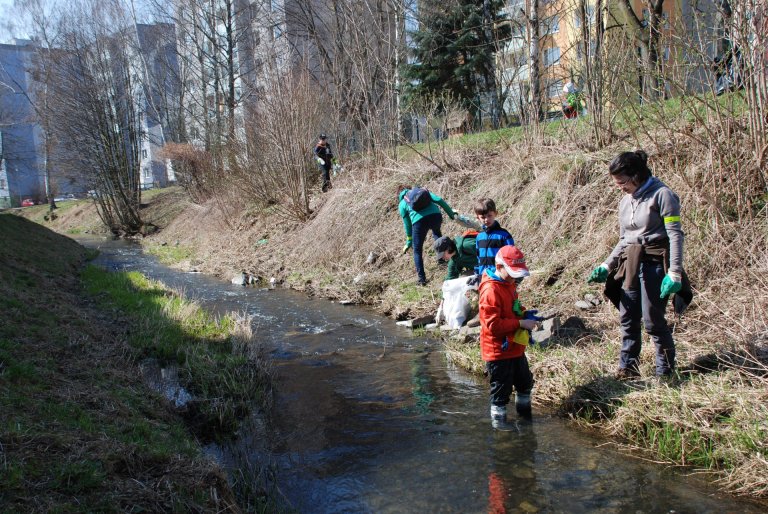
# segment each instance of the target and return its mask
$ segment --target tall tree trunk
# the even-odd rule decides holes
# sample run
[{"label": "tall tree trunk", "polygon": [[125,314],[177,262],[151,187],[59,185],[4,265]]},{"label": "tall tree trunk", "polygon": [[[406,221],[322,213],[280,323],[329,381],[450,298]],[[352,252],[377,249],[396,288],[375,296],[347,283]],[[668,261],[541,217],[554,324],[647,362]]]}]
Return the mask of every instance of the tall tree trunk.
[{"label": "tall tree trunk", "polygon": [[542,113],[540,67],[540,35],[539,12],[539,0],[526,0],[526,6],[528,22],[529,64],[530,104],[530,116],[532,121],[537,125],[541,117]]}]

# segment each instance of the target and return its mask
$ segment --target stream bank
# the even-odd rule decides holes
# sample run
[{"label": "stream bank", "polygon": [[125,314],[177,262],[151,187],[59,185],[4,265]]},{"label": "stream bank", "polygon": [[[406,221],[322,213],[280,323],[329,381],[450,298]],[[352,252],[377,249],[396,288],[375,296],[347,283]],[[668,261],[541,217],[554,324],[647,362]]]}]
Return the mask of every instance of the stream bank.
[{"label": "stream bank", "polygon": [[571,428],[554,414],[537,407],[532,422],[512,418],[511,431],[492,431],[487,414],[487,385],[483,379],[452,366],[445,357],[441,342],[398,327],[370,310],[333,303],[284,289],[247,288],[195,273],[184,273],[169,269],[124,242],[106,242],[101,247],[101,260],[117,270],[136,271],[190,294],[198,303],[214,313],[241,312],[252,318],[253,327],[273,363],[274,403],[269,415],[246,422],[231,442],[208,445],[207,450],[235,478],[263,466],[261,476],[270,476],[275,492],[299,512],[502,512],[618,512],[632,510],[647,512],[762,512],[761,506],[712,494],[707,481],[633,459],[595,438]]},{"label": "stream bank", "polygon": [[[538,383],[534,402],[600,431],[611,440],[645,452],[649,459],[718,474],[723,488],[747,496],[768,497],[768,357],[765,321],[768,317],[767,274],[768,223],[763,209],[746,222],[716,211],[698,186],[706,155],[690,145],[656,147],[650,158],[655,173],[682,196],[686,237],[686,268],[697,294],[685,317],[673,320],[679,368],[683,373],[674,387],[656,386],[646,379],[636,388],[613,381],[620,340],[617,314],[605,303],[583,312],[574,305],[588,294],[601,295],[600,288],[584,282],[590,270],[607,255],[616,239],[616,206],[620,195],[605,178],[606,161],[628,145],[623,143],[592,153],[571,145],[555,144],[536,147],[501,142],[492,148],[456,145],[443,151],[441,158],[451,163],[439,170],[427,162],[405,161],[378,166],[348,162],[330,192],[312,196],[312,215],[304,222],[294,221],[269,206],[256,206],[238,195],[194,205],[177,189],[153,192],[143,213],[163,230],[143,240],[146,248],[184,271],[193,269],[228,280],[242,271],[317,296],[366,305],[396,320],[434,312],[439,302],[441,273],[429,249],[425,251],[429,287],[417,287],[410,255],[400,255],[404,235],[396,209],[396,187],[400,183],[425,185],[448,201],[458,212],[469,213],[474,199],[487,195],[497,200],[501,225],[509,229],[526,255],[532,274],[520,291],[526,307],[557,311],[563,319],[578,314],[588,329],[579,337],[559,337],[546,350],[532,349],[531,364]],[[451,343],[451,352],[466,369],[482,369],[477,347],[471,340]],[[652,344],[645,344],[641,356],[643,377],[653,376]],[[462,229],[446,220],[443,233],[456,236]]]}]

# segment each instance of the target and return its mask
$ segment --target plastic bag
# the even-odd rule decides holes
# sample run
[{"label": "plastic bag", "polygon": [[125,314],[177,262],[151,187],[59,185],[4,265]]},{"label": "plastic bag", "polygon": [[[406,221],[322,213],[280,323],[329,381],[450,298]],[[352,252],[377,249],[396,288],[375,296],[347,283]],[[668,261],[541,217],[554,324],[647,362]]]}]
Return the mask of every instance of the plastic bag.
[{"label": "plastic bag", "polygon": [[444,281],[442,287],[443,298],[442,307],[442,315],[445,317],[446,323],[450,328],[460,328],[466,320],[470,311],[470,304],[465,293],[473,287],[468,285],[466,276],[460,278]]}]

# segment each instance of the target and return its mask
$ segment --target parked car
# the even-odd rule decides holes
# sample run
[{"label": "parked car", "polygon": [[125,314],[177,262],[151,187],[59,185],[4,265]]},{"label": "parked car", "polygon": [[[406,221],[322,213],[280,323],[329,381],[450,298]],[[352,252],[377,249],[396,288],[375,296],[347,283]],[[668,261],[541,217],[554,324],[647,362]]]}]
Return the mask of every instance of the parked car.
[{"label": "parked car", "polygon": [[55,202],[62,202],[66,201],[75,200],[76,199],[74,195],[75,194],[69,193],[64,195],[53,198]]},{"label": "parked car", "polygon": [[31,199],[27,198],[22,200],[21,205],[23,207],[31,206],[35,205],[35,202]]}]

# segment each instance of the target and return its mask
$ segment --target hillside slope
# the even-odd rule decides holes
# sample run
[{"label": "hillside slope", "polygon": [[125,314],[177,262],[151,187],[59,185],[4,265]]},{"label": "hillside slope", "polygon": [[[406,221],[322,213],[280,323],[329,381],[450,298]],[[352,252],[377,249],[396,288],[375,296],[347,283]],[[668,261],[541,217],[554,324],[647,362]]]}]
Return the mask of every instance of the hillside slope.
[{"label": "hillside slope", "polygon": [[[683,319],[673,320],[681,381],[672,387],[645,380],[629,385],[612,380],[619,349],[618,315],[607,303],[585,313],[573,305],[588,292],[601,296],[601,287],[585,283],[590,270],[607,256],[618,237],[617,205],[621,195],[607,175],[607,162],[617,153],[634,148],[624,142],[598,152],[585,152],[572,145],[533,146],[501,144],[491,149],[465,146],[446,152],[443,170],[422,159],[376,167],[348,165],[329,193],[315,196],[313,217],[303,225],[255,208],[246,201],[233,209],[239,214],[226,218],[214,205],[190,205],[147,244],[157,252],[177,256],[177,266],[196,269],[228,279],[242,269],[266,279],[272,276],[286,285],[328,298],[365,303],[396,319],[434,312],[439,302],[443,269],[438,268],[430,248],[424,253],[430,285],[418,288],[411,255],[399,255],[405,238],[396,207],[397,184],[421,184],[443,197],[459,212],[470,213],[474,200],[487,195],[497,201],[501,224],[511,232],[527,257],[533,276],[522,285],[521,294],[527,306],[555,310],[563,318],[579,315],[589,330],[576,338],[561,338],[547,349],[531,348],[531,362],[538,382],[534,401],[589,423],[598,422],[603,431],[635,448],[644,448],[657,459],[708,470],[722,475],[724,486],[741,494],[768,496],[768,389],[767,314],[768,226],[765,208],[747,218],[723,211],[711,192],[701,190],[701,180],[711,181],[714,190],[729,177],[707,177],[708,161],[697,147],[673,144],[648,147],[653,171],[681,196],[685,235],[685,263],[697,296]],[[469,369],[481,369],[475,342],[449,341],[450,355]],[[646,341],[641,359],[643,376],[653,376],[653,346]],[[445,218],[443,233],[456,236],[464,229]],[[371,253],[377,255],[374,264],[366,264]]]},{"label": "hillside slope", "polygon": [[[440,151],[437,166],[424,159],[403,160],[379,166],[348,162],[330,192],[313,197],[313,216],[305,223],[294,222],[235,195],[229,197],[227,216],[212,201],[204,205],[191,204],[174,190],[157,193],[144,214],[163,229],[145,240],[146,247],[180,268],[198,270],[228,279],[242,270],[317,295],[367,304],[396,319],[434,312],[439,302],[443,269],[438,268],[430,248],[424,254],[430,285],[418,288],[411,255],[400,255],[405,236],[397,210],[397,184],[422,184],[447,200],[459,212],[470,214],[474,200],[485,195],[496,200],[502,226],[509,229],[526,255],[533,276],[522,284],[521,296],[527,306],[556,311],[562,317],[579,316],[588,329],[578,336],[560,336],[547,348],[533,347],[528,351],[537,382],[533,403],[548,406],[585,423],[591,423],[616,440],[648,452],[654,459],[715,472],[726,489],[745,495],[768,498],[768,297],[766,291],[768,227],[765,206],[753,201],[749,215],[737,213],[728,203],[741,200],[726,194],[738,189],[735,175],[720,173],[704,147],[664,138],[644,141],[653,172],[680,194],[685,235],[685,265],[697,295],[684,317],[673,320],[680,372],[674,384],[658,384],[648,378],[629,384],[612,380],[620,345],[617,312],[607,303],[584,313],[573,305],[588,292],[600,296],[601,287],[585,283],[590,270],[604,259],[618,238],[617,205],[621,195],[607,175],[607,163],[617,153],[635,148],[625,141],[600,151],[588,152],[563,141],[537,145],[500,139],[490,148],[466,143]],[[482,369],[475,341],[449,340],[449,355],[470,370]],[[653,376],[653,346],[646,340],[641,357],[643,376]],[[456,236],[464,229],[445,218],[443,233]]]}]

